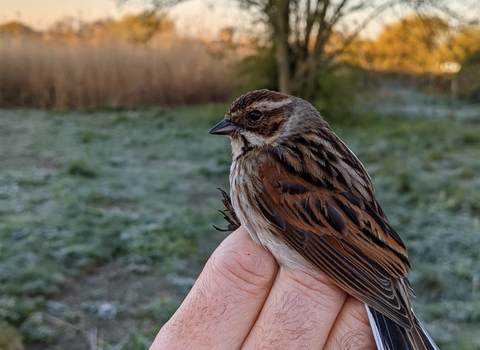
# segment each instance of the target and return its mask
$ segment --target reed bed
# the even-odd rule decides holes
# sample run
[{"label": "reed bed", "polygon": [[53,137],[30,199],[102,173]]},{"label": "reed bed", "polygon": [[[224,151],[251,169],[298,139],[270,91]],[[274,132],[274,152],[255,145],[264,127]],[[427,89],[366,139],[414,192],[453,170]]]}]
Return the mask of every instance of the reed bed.
[{"label": "reed bed", "polygon": [[212,102],[220,102],[230,97],[231,91],[228,72],[231,60],[216,58],[208,53],[208,45],[200,41],[174,38],[160,39],[147,46],[132,45],[126,42],[105,40],[100,42],[51,40],[20,38],[0,38],[0,108],[20,107],[73,109],[102,106],[119,106],[132,107],[137,106],[198,104]]}]

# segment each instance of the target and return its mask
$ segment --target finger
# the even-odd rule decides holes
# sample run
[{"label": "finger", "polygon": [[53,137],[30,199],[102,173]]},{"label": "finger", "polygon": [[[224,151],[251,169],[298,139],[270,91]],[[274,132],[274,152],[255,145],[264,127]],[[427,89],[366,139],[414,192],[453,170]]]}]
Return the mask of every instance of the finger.
[{"label": "finger", "polygon": [[347,294],[335,285],[325,276],[316,271],[307,273],[300,270],[293,271],[285,268],[281,268],[271,290],[267,300],[257,320],[242,349],[322,349],[328,338],[329,333],[345,301]]},{"label": "finger", "polygon": [[328,338],[325,348],[325,350],[348,349],[360,349],[373,350],[377,349],[366,312],[365,308],[365,304],[359,301],[350,295],[346,300]]},{"label": "finger", "polygon": [[160,331],[150,349],[236,349],[240,348],[259,314],[269,292],[277,271],[277,264],[273,256],[260,246],[254,244],[244,229],[240,228],[229,236],[217,249],[209,260],[194,286],[178,310]]}]

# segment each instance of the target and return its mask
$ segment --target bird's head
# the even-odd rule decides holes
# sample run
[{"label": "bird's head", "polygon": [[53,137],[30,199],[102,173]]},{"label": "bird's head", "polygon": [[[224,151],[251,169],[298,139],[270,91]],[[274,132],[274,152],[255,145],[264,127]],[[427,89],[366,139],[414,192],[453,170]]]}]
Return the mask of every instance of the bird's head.
[{"label": "bird's head", "polygon": [[211,129],[209,133],[217,135],[228,135],[232,141],[232,148],[236,145],[243,147],[252,148],[268,146],[275,146],[281,144],[283,140],[296,134],[300,134],[322,126],[322,124],[326,124],[312,105],[303,99],[282,93],[263,89],[246,93],[235,100],[226,112],[225,118]]}]

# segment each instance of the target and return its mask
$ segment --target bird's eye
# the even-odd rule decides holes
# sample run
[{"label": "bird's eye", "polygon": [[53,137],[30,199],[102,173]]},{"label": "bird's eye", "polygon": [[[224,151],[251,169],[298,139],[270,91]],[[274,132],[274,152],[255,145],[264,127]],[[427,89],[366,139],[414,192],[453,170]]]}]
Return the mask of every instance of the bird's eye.
[{"label": "bird's eye", "polygon": [[254,110],[250,112],[249,115],[250,120],[255,122],[260,120],[260,119],[262,116],[262,112],[261,112],[257,110]]}]

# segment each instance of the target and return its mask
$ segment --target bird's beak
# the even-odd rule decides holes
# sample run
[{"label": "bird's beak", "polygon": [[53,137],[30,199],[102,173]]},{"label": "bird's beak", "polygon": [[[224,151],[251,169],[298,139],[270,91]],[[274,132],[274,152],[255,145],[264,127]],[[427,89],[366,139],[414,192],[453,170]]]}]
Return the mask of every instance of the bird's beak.
[{"label": "bird's beak", "polygon": [[209,134],[216,135],[227,135],[231,134],[234,130],[236,130],[238,126],[226,118],[224,118],[224,119],[214,126],[209,132]]}]

